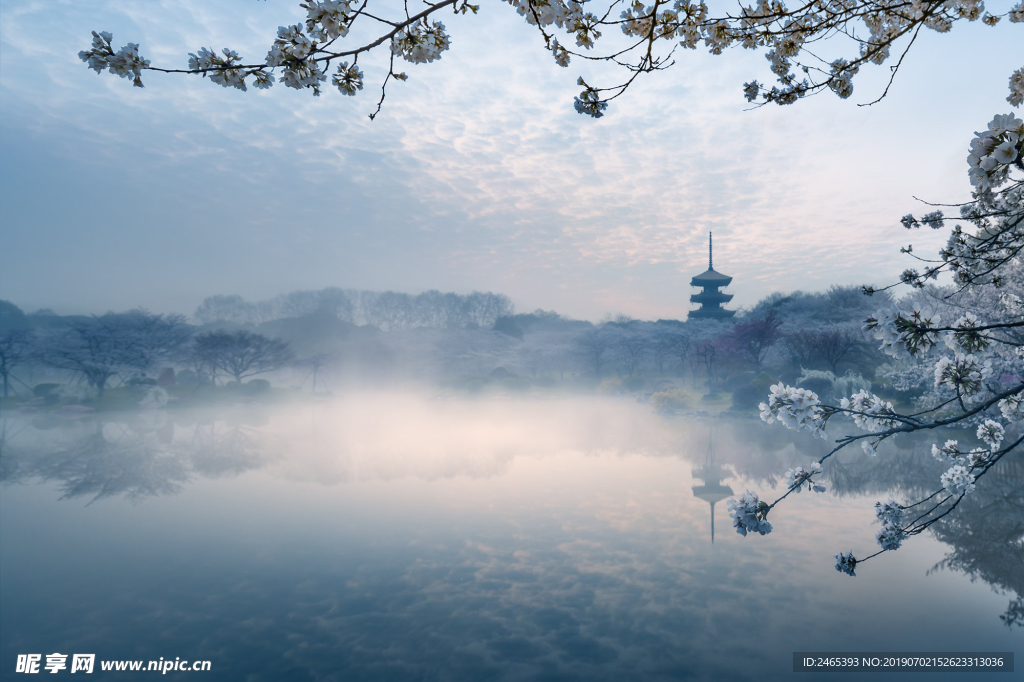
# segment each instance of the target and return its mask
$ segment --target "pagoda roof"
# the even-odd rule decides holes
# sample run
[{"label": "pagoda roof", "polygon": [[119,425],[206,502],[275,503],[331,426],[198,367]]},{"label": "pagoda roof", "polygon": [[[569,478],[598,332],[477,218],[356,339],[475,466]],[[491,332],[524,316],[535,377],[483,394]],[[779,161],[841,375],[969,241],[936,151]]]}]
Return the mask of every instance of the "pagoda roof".
[{"label": "pagoda roof", "polygon": [[702,308],[688,312],[688,317],[693,318],[720,318],[731,317],[735,315],[735,311],[721,308]]},{"label": "pagoda roof", "polygon": [[733,278],[718,272],[709,267],[709,269],[703,273],[692,278],[691,282],[691,286],[708,286],[708,285],[721,287],[726,286],[731,282]]},{"label": "pagoda roof", "polygon": [[695,497],[707,501],[712,504],[722,500],[733,496],[734,492],[730,486],[719,483],[713,483],[699,486],[692,486],[692,490]]},{"label": "pagoda roof", "polygon": [[727,294],[716,291],[704,291],[690,296],[690,301],[696,303],[709,303],[707,304],[724,303],[728,302],[733,299],[733,294]]}]

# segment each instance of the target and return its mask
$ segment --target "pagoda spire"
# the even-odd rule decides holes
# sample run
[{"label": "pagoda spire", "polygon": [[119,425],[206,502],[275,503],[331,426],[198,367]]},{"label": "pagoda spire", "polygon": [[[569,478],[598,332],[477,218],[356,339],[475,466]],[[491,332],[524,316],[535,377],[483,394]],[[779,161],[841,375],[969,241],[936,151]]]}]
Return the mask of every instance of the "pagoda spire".
[{"label": "pagoda spire", "polygon": [[709,231],[709,270],[713,270],[713,265],[712,244],[712,233],[713,232]]}]

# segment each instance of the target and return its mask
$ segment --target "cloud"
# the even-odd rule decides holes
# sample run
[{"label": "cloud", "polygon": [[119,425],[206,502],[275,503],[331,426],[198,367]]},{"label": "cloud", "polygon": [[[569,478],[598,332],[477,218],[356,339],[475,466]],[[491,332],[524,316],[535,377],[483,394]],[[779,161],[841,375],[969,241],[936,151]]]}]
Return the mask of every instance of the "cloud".
[{"label": "cloud", "polygon": [[[112,29],[116,42],[139,41],[144,54],[165,65],[181,66],[190,50],[227,45],[257,59],[266,49],[277,25],[302,18],[298,5],[110,2],[100,7],[36,2],[6,7],[2,24],[4,177],[15,181],[4,197],[18,234],[3,237],[26,256],[4,264],[4,294],[30,307],[48,305],[86,311],[141,305],[188,311],[205,296],[227,289],[258,299],[292,289],[337,285],[417,291],[429,288],[503,290],[524,309],[543,307],[594,319],[615,309],[643,317],[682,317],[688,309],[689,278],[705,268],[706,233],[715,230],[719,269],[734,277],[735,304],[749,305],[770,291],[825,288],[831,283],[891,282],[906,263],[897,250],[910,237],[920,253],[937,248],[941,234],[905,234],[898,226],[899,215],[922,208],[911,196],[941,201],[967,198],[962,156],[969,133],[1002,107],[1005,74],[988,66],[1014,47],[1005,32],[961,26],[950,36],[923,36],[886,101],[865,109],[827,95],[790,107],[746,111],[739,89],[744,80],[766,76],[764,60],[753,54],[682,51],[674,68],[642,79],[598,121],[583,119],[570,107],[577,74],[611,83],[613,75],[577,61],[565,70],[554,65],[533,30],[506,4],[485,5],[480,16],[450,20],[454,47],[434,64],[407,67],[410,82],[391,84],[382,114],[371,122],[382,65],[379,58],[366,59],[367,88],[354,99],[327,90],[320,99],[279,86],[266,93],[226,90],[192,76],[147,74],[143,91],[118,78],[89,72],[77,58],[92,29]],[[856,83],[862,101],[881,89],[887,71],[867,70]],[[91,264],[112,257],[120,264],[116,275],[143,281],[128,291]],[[30,277],[45,261],[56,267],[45,282]]]}]

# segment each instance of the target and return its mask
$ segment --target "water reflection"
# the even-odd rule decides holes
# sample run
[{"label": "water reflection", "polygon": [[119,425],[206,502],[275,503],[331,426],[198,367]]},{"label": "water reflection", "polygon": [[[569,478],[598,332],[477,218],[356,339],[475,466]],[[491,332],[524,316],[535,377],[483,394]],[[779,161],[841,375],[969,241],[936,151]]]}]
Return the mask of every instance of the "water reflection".
[{"label": "water reflection", "polygon": [[969,496],[961,503],[958,512],[934,527],[935,537],[952,548],[946,557],[936,565],[934,570],[946,568],[962,572],[974,579],[982,580],[996,589],[1011,595],[1011,600],[1004,614],[999,617],[1009,627],[1024,626],[1024,461],[1019,455],[1016,459],[1000,461],[979,484],[977,494]]},{"label": "water reflection", "polygon": [[93,502],[105,498],[122,496],[135,504],[150,496],[180,494],[184,485],[198,477],[233,476],[265,465],[269,460],[273,437],[226,414],[226,419],[202,423],[186,420],[177,423],[164,412],[143,412],[110,420],[99,418],[80,419],[40,418],[31,421],[5,419],[0,427],[0,481],[7,483],[24,483],[34,480],[58,483],[64,498],[88,497]]},{"label": "water reflection", "polygon": [[693,494],[698,498],[708,502],[710,506],[710,535],[711,543],[714,544],[715,524],[715,504],[727,498],[732,497],[734,493],[731,487],[720,482],[729,475],[723,470],[716,458],[715,448],[714,425],[709,431],[707,454],[702,465],[698,468],[693,468],[692,477],[704,480],[703,484],[692,487]]},{"label": "water reflection", "polygon": [[74,647],[124,659],[179,655],[214,660],[224,679],[273,680],[430,679],[783,679],[793,650],[891,648],[894,640],[918,651],[1020,641],[995,618],[1006,602],[954,603],[952,620],[945,602],[978,579],[1011,597],[1002,622],[1021,624],[1024,521],[1020,457],[999,464],[957,514],[932,527],[934,541],[918,537],[897,554],[901,558],[849,579],[835,573],[828,558],[851,542],[871,545],[870,504],[891,492],[903,498],[931,490],[942,469],[929,455],[930,441],[907,439],[875,458],[844,454],[827,471],[828,494],[796,496],[767,538],[739,538],[730,528],[715,535],[715,506],[738,489],[768,490],[790,466],[809,464],[828,444],[751,421],[667,420],[621,402],[443,404],[389,397],[332,407],[261,413],[244,410],[192,415],[158,412],[108,419],[5,420],[0,427],[0,477],[3,481],[3,655]]}]

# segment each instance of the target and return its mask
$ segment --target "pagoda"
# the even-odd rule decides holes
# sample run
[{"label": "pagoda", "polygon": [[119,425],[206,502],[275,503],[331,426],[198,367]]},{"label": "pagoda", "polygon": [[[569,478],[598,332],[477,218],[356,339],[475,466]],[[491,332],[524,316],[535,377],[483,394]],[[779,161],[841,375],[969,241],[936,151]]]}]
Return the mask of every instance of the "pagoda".
[{"label": "pagoda", "polygon": [[730,476],[717,462],[715,454],[715,433],[709,433],[709,445],[703,468],[693,470],[692,477],[703,480],[705,484],[692,486],[694,496],[710,503],[710,523],[711,543],[714,544],[714,512],[716,503],[734,495],[733,491],[730,486],[722,484],[721,480]]},{"label": "pagoda", "polygon": [[703,291],[690,297],[691,302],[700,304],[701,308],[689,312],[688,318],[727,318],[735,315],[735,311],[723,309],[721,305],[730,301],[734,295],[721,293],[719,289],[728,286],[733,278],[713,270],[712,245],[712,236],[709,231],[709,269],[701,274],[692,278],[690,286],[701,287]]}]

